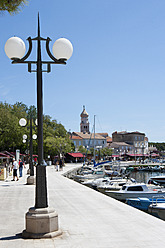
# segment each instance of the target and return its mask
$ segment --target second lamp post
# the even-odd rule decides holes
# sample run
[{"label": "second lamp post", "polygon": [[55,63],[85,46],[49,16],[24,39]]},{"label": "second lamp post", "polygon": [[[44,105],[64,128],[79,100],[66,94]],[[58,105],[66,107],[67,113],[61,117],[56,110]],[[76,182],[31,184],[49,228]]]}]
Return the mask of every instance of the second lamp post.
[{"label": "second lamp post", "polygon": [[[33,121],[36,126],[36,123],[34,119],[33,119],[31,115],[30,114],[30,118],[28,118],[28,122],[25,120],[27,119],[21,118],[19,122],[20,126],[24,127],[27,126],[27,125],[30,120],[30,133],[29,138],[30,144],[29,148],[30,146],[30,161],[29,165],[30,175],[27,179],[27,184],[34,184],[35,182],[34,172],[33,157],[33,139],[37,139],[37,135],[35,133],[33,136],[33,130],[32,132],[33,126]],[[28,135],[23,135],[23,142],[26,142],[27,137],[24,137]]]}]

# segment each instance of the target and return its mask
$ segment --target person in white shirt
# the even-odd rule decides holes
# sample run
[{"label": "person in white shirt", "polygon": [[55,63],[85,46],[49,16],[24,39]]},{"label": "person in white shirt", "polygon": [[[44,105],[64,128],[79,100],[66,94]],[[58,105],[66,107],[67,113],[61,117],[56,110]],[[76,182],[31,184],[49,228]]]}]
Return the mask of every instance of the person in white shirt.
[{"label": "person in white shirt", "polygon": [[17,173],[18,166],[18,162],[14,159],[13,160],[13,180],[11,181],[15,181],[15,177],[16,177],[18,182],[19,179]]}]

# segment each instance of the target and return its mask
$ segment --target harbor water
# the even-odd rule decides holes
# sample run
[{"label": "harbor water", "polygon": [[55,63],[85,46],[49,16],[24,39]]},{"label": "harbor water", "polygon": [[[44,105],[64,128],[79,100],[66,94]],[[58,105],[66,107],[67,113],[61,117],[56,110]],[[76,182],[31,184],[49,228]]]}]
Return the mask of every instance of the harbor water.
[{"label": "harbor water", "polygon": [[143,172],[135,171],[137,172],[132,172],[130,173],[130,177],[135,179],[137,182],[142,183],[140,182],[148,183],[148,182],[150,178],[150,177],[161,176],[165,176],[165,172]]}]

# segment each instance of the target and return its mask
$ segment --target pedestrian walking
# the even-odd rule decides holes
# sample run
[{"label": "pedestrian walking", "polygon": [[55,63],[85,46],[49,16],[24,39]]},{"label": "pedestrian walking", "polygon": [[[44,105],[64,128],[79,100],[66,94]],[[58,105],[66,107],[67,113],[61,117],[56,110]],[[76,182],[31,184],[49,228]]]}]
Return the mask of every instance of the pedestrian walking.
[{"label": "pedestrian walking", "polygon": [[56,171],[59,171],[59,164],[57,160],[56,165]]},{"label": "pedestrian walking", "polygon": [[63,168],[63,163],[61,159],[60,158],[59,165],[61,171]]},{"label": "pedestrian walking", "polygon": [[34,160],[34,164],[36,167],[37,163],[37,157],[35,157]]},{"label": "pedestrian walking", "polygon": [[21,159],[19,161],[19,176],[22,177],[22,173],[24,164],[23,163]]},{"label": "pedestrian walking", "polygon": [[15,179],[16,177],[18,182],[19,179],[17,173],[18,167],[18,163],[14,158],[13,160],[13,180],[11,181],[15,181]]}]

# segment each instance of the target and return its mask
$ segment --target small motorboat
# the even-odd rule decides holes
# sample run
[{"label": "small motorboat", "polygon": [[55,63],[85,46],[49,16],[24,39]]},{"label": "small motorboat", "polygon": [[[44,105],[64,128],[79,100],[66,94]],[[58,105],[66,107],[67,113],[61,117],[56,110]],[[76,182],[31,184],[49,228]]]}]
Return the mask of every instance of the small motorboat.
[{"label": "small motorboat", "polygon": [[154,176],[156,177],[152,177],[148,180],[152,183],[153,182],[156,182],[160,184],[161,185],[165,185],[165,176]]},{"label": "small motorboat", "polygon": [[159,188],[158,186],[152,185],[148,185],[144,183],[134,183],[132,184],[127,184],[123,185],[122,189],[118,191],[108,191],[110,190],[105,191],[105,194],[109,196],[118,200],[124,201],[124,202],[129,198],[136,198],[140,197],[147,198],[152,198],[153,196],[160,197],[165,196],[165,189]]},{"label": "small motorboat", "polygon": [[109,191],[110,190],[115,191],[113,190],[118,191],[123,188],[121,187],[126,184],[133,184],[131,183],[136,182],[135,179],[119,178],[114,179],[116,178],[109,180],[111,181],[104,182],[97,186],[97,190],[100,191],[100,192],[105,194],[105,191]]}]

